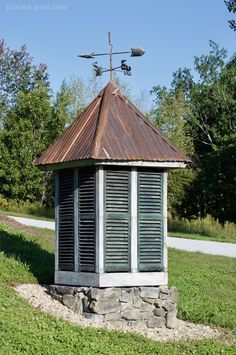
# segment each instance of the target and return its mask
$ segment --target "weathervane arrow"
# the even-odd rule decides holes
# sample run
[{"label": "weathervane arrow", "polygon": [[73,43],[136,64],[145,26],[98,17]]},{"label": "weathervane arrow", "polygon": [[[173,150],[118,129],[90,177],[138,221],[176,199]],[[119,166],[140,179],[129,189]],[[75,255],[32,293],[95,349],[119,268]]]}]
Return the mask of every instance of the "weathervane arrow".
[{"label": "weathervane arrow", "polygon": [[110,80],[112,80],[114,70],[115,71],[120,71],[124,73],[126,75],[131,75],[131,67],[126,64],[126,60],[121,60],[121,65],[116,67],[113,67],[112,63],[113,59],[113,55],[130,54],[131,57],[138,57],[142,56],[146,53],[145,52],[143,48],[133,48],[129,51],[113,52],[113,47],[111,39],[111,34],[112,33],[108,32],[108,43],[110,47],[110,52],[108,53],[96,53],[92,52],[90,53],[86,53],[78,55],[78,57],[86,59],[92,59],[98,56],[109,56],[110,58],[110,65],[109,69],[105,69],[100,66],[99,66],[97,62],[92,63],[94,71],[96,76],[100,76],[105,72],[110,72]]}]

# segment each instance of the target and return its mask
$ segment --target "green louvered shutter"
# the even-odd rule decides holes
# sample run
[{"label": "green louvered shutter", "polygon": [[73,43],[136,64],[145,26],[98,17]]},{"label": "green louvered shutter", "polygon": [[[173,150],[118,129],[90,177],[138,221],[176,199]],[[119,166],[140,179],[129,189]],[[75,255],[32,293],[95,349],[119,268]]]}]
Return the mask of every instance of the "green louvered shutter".
[{"label": "green louvered shutter", "polygon": [[158,271],[162,270],[163,239],[163,186],[163,174],[149,171],[139,171],[138,174],[138,253],[139,271]]},{"label": "green louvered shutter", "polygon": [[58,258],[59,270],[66,271],[74,271],[74,172],[71,168],[71,170],[63,170],[59,172],[59,185],[58,187],[59,193],[58,222]]},{"label": "green louvered shutter", "polygon": [[85,173],[79,174],[78,195],[78,228],[79,250],[79,271],[95,272],[95,264],[96,256],[95,258],[96,244],[96,237],[95,233],[96,229],[96,200],[95,177],[95,172]]},{"label": "green louvered shutter", "polygon": [[106,170],[105,173],[105,243],[105,272],[126,272],[130,271],[130,171],[120,170]]}]

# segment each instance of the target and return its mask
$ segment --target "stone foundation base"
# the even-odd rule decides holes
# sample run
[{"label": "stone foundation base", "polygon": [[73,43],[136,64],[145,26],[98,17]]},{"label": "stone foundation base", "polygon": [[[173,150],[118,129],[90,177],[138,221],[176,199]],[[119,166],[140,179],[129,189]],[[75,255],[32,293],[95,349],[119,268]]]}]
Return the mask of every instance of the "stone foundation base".
[{"label": "stone foundation base", "polygon": [[87,318],[96,323],[111,322],[114,324],[122,324],[132,326],[141,325],[150,328],[160,328],[164,327],[171,328],[175,328],[176,322],[178,295],[178,291],[176,287],[169,288],[165,286],[155,287],[141,287],[119,288],[108,288],[74,287],[54,285],[49,285],[49,292],[53,298],[59,301],[77,314],[82,315]]}]

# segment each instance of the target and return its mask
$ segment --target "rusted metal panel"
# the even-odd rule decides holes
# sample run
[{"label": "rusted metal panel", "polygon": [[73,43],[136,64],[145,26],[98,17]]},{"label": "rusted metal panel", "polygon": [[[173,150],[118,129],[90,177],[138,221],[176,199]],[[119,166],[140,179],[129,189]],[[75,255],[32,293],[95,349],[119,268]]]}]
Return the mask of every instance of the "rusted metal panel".
[{"label": "rusted metal panel", "polygon": [[86,159],[107,160],[121,160],[130,161],[135,160],[169,162],[182,162],[189,163],[192,161],[176,147],[162,132],[152,125],[136,107],[125,97],[120,92],[114,82],[110,81],[104,89],[75,122],[37,159],[36,165],[42,166]]}]

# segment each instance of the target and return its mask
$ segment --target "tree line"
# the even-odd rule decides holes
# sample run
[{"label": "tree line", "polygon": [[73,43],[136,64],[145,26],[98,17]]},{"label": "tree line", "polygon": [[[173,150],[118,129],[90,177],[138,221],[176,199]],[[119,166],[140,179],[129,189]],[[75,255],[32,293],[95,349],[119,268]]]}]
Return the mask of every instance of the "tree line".
[{"label": "tree line", "polygon": [[211,41],[209,53],[194,58],[194,76],[188,68],[179,69],[174,73],[170,90],[164,87],[156,86],[152,89],[152,93],[155,97],[156,108],[152,116],[155,123],[187,154],[192,158],[192,169],[180,172],[171,172],[170,177],[170,202],[170,209],[172,213],[189,218],[194,217],[203,217],[209,214],[223,222],[227,220],[235,222],[236,218],[236,58],[235,54],[229,61],[226,61],[227,51]]},{"label": "tree line", "polygon": [[[236,131],[236,56],[227,61],[227,52],[211,40],[209,53],[194,58],[194,74],[187,68],[180,69],[174,73],[170,88],[158,86],[152,87],[153,108],[145,113],[153,123],[161,128],[179,148],[191,157],[193,162],[191,167],[182,171],[174,171],[169,174],[169,209],[172,215],[189,218],[204,217],[207,213],[222,221],[236,221]],[[77,78],[63,81],[60,89],[54,98],[50,85],[49,76],[46,65],[36,65],[24,45],[18,50],[11,50],[2,39],[0,43],[0,196],[9,200],[39,202],[48,206],[53,206],[53,174],[42,172],[32,163],[42,152],[85,108],[101,89],[101,83],[93,79],[85,81]],[[118,79],[118,84],[132,100],[132,94],[126,84]],[[144,92],[135,102],[142,105],[145,101]]]}]

